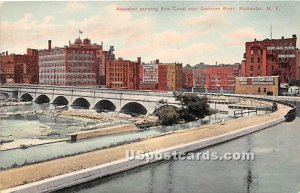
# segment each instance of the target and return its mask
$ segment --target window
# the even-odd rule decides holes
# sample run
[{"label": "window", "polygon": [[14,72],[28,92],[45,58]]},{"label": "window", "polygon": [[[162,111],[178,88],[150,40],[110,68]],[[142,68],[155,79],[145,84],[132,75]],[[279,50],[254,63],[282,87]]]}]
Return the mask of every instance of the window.
[{"label": "window", "polygon": [[258,88],[258,92],[261,92],[261,88],[259,86]]},{"label": "window", "polygon": [[251,55],[253,55],[253,49],[251,49]]},{"label": "window", "polygon": [[258,55],[261,55],[261,50],[259,50],[257,51]]},{"label": "window", "polygon": [[261,58],[257,58],[257,63],[261,63]]},{"label": "window", "polygon": [[264,92],[266,92],[266,88],[264,88]]},{"label": "window", "polygon": [[252,56],[251,61],[251,63],[254,63],[254,58]]},{"label": "window", "polygon": [[253,66],[250,66],[250,71],[253,71]]}]

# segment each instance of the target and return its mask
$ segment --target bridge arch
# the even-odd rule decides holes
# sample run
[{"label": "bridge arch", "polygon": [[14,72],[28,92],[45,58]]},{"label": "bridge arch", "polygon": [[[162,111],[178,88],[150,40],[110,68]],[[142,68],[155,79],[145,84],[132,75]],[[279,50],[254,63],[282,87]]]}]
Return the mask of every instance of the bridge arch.
[{"label": "bridge arch", "polygon": [[3,97],[7,99],[8,97],[9,99],[9,94],[4,92],[5,93],[0,93],[1,99]]},{"label": "bridge arch", "polygon": [[121,108],[120,112],[122,113],[131,114],[135,114],[133,115],[139,114],[146,115],[147,113],[147,109],[141,104],[137,102],[130,102],[126,104]]},{"label": "bridge arch", "polygon": [[60,96],[56,97],[53,101],[53,104],[61,106],[62,105],[68,105],[69,103],[69,102],[66,97],[62,96]]},{"label": "bridge arch", "polygon": [[71,106],[76,109],[89,109],[90,105],[90,103],[85,98],[79,97],[81,98],[76,98],[78,99],[74,100]]},{"label": "bridge arch", "polygon": [[33,99],[32,95],[28,94],[30,93],[26,93],[24,94],[20,97],[21,99],[21,101],[26,101],[24,102],[29,101],[33,101]]},{"label": "bridge arch", "polygon": [[38,104],[40,104],[49,103],[50,101],[50,99],[47,95],[43,94],[41,95],[40,95],[36,98],[35,102]]},{"label": "bridge arch", "polygon": [[105,100],[101,100],[96,103],[94,107],[94,110],[98,111],[96,112],[107,111],[115,111],[116,109],[116,107],[113,102],[112,102],[108,100],[104,99]]}]

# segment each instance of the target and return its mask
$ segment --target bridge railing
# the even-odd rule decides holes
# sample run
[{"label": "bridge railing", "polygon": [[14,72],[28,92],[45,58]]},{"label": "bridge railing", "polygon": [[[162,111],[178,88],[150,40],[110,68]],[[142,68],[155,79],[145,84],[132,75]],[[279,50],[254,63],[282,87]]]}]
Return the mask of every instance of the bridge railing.
[{"label": "bridge railing", "polygon": [[[296,117],[296,107],[295,105],[285,101],[268,98],[267,98],[263,96],[244,95],[232,94],[227,94],[209,93],[202,93],[202,95],[206,95],[221,96],[235,97],[239,97],[247,99],[254,99],[260,101],[264,101],[271,102],[273,103],[271,111],[273,112],[277,110],[277,105],[275,106],[276,102],[278,104],[281,104],[287,106],[291,108],[288,113],[284,116],[286,121],[288,122],[293,121]],[[275,101],[275,105],[274,103]]]}]

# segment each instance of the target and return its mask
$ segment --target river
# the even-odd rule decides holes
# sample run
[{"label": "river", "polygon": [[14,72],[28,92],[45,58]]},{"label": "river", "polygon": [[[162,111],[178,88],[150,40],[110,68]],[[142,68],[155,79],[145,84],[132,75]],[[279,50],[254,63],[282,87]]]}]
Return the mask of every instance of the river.
[{"label": "river", "polygon": [[253,193],[257,192],[272,193],[278,192],[293,193],[300,191],[300,126],[300,118],[298,117],[295,121],[283,123],[253,134],[246,136],[218,145],[200,151],[208,150],[221,154],[225,152],[245,152],[247,151],[255,153],[255,161],[164,161],[135,169],[83,184],[59,191],[60,193],[65,192],[98,193],[105,192],[116,193],[114,192],[131,193],[151,193],[155,192],[160,193],[179,193],[186,192],[191,193],[195,192],[212,193],[220,192],[225,193]]}]

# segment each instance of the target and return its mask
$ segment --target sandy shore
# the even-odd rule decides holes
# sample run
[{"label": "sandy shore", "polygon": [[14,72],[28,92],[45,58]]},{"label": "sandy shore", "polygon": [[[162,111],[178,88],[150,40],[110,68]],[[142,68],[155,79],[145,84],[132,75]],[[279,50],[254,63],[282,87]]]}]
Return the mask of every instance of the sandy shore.
[{"label": "sandy shore", "polygon": [[50,161],[7,170],[1,171],[0,176],[1,181],[0,188],[4,189],[20,185],[55,176],[73,171],[98,165],[120,159],[125,158],[125,150],[132,150],[153,151],[177,145],[212,137],[220,135],[259,123],[267,121],[270,121],[283,116],[288,112],[289,108],[282,105],[278,105],[278,111],[271,114],[263,115],[255,117],[244,117],[226,122],[224,125],[220,124],[214,124],[188,130],[180,131],[167,135],[148,139],[138,142],[107,149],[100,150],[88,153],[86,153],[70,157],[63,158]]}]

